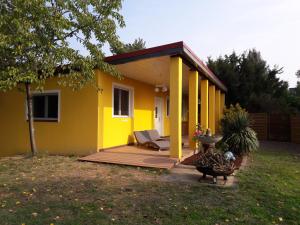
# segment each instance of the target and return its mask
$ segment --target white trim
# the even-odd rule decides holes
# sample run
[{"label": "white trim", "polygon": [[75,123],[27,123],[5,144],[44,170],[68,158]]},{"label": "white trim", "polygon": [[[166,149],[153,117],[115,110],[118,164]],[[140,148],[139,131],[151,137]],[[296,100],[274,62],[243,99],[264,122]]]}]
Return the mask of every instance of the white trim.
[{"label": "white trim", "polygon": [[[112,118],[127,118],[134,117],[134,88],[130,86],[125,85],[117,83],[112,83]],[[129,92],[129,114],[128,116],[124,115],[114,115],[114,90],[115,88],[122,89],[120,90],[125,90]]]},{"label": "white trim", "polygon": [[[45,121],[45,122],[49,121],[53,121],[60,122],[61,110],[61,91],[59,90],[45,90],[41,92],[39,91],[33,91],[31,92],[32,96],[39,96],[37,95],[43,96],[49,94],[57,94],[58,96],[58,114],[57,119],[55,118],[46,118],[42,117],[42,118],[35,117],[33,118],[34,120]],[[25,95],[25,97],[25,119],[28,120],[28,114],[27,99]],[[46,103],[46,108],[48,107]],[[46,112],[47,114],[47,111]]]}]

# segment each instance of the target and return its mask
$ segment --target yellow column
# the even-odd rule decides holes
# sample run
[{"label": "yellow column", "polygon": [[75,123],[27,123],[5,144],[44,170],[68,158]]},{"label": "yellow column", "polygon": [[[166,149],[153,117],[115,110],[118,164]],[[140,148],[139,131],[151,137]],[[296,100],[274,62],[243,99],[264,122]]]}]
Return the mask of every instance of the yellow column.
[{"label": "yellow column", "polygon": [[215,120],[216,124],[215,125],[216,133],[219,133],[220,129],[219,130],[219,126],[221,115],[221,109],[220,104],[221,100],[220,97],[221,93],[220,90],[216,90],[215,95],[215,108],[216,106],[215,110],[216,114],[215,112]]},{"label": "yellow column", "polygon": [[225,106],[225,93],[221,93],[221,98],[220,96],[221,100],[220,99],[221,103],[220,101],[221,114],[221,119],[223,116],[223,114]]},{"label": "yellow column", "polygon": [[198,71],[190,71],[189,74],[189,146],[194,149],[196,147],[196,143],[192,140],[194,132],[195,132],[196,126],[198,123]]},{"label": "yellow column", "polygon": [[209,127],[211,130],[212,134],[215,134],[215,87],[214,85],[210,85],[209,88],[209,121],[208,125],[209,123]]},{"label": "yellow column", "polygon": [[200,120],[202,128],[205,130],[208,128],[208,90],[209,84],[208,80],[201,80],[201,122]]},{"label": "yellow column", "polygon": [[170,156],[176,158],[181,159],[182,155],[182,132],[181,128],[182,118],[181,120],[182,114],[182,59],[179,57],[171,57],[170,70]]}]

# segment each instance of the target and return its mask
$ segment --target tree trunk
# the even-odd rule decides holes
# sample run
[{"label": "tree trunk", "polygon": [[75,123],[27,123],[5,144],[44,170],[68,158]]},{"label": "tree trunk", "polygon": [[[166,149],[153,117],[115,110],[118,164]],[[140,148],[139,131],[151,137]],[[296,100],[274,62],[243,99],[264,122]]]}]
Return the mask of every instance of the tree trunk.
[{"label": "tree trunk", "polygon": [[30,139],[31,150],[32,156],[35,156],[37,153],[35,138],[34,132],[33,115],[32,98],[31,92],[30,89],[30,83],[25,83],[26,91],[27,104],[28,120],[29,129]]}]

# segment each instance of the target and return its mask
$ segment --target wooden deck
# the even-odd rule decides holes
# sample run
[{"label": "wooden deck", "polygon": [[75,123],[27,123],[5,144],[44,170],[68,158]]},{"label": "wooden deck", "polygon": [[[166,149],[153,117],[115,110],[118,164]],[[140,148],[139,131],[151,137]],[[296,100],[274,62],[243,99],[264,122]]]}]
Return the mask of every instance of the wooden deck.
[{"label": "wooden deck", "polygon": [[[143,167],[155,168],[164,169],[170,169],[174,167],[178,162],[178,160],[169,156],[171,152],[167,151],[161,151],[153,150],[141,147],[133,146],[122,146],[124,147],[119,147],[111,149],[104,150],[87,156],[79,159],[80,161],[84,161],[102,163],[106,163],[124,165]],[[184,147],[182,151],[183,155],[183,159],[182,160],[194,153],[188,147]]]}]

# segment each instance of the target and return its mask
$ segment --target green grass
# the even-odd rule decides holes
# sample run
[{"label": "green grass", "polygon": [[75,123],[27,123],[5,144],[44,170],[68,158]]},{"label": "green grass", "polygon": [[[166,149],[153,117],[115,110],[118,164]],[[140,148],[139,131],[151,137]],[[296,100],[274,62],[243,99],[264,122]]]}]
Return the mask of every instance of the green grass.
[{"label": "green grass", "polygon": [[197,184],[167,183],[160,180],[161,171],[141,169],[127,167],[77,162],[75,157],[45,156],[28,159],[17,158],[0,160],[0,224],[12,225],[25,223],[26,225],[51,224],[154,224],[282,224],[299,224],[300,218],[300,155],[283,150],[279,151],[260,151],[252,155],[248,166],[238,174],[239,184],[234,188],[221,188]]}]

